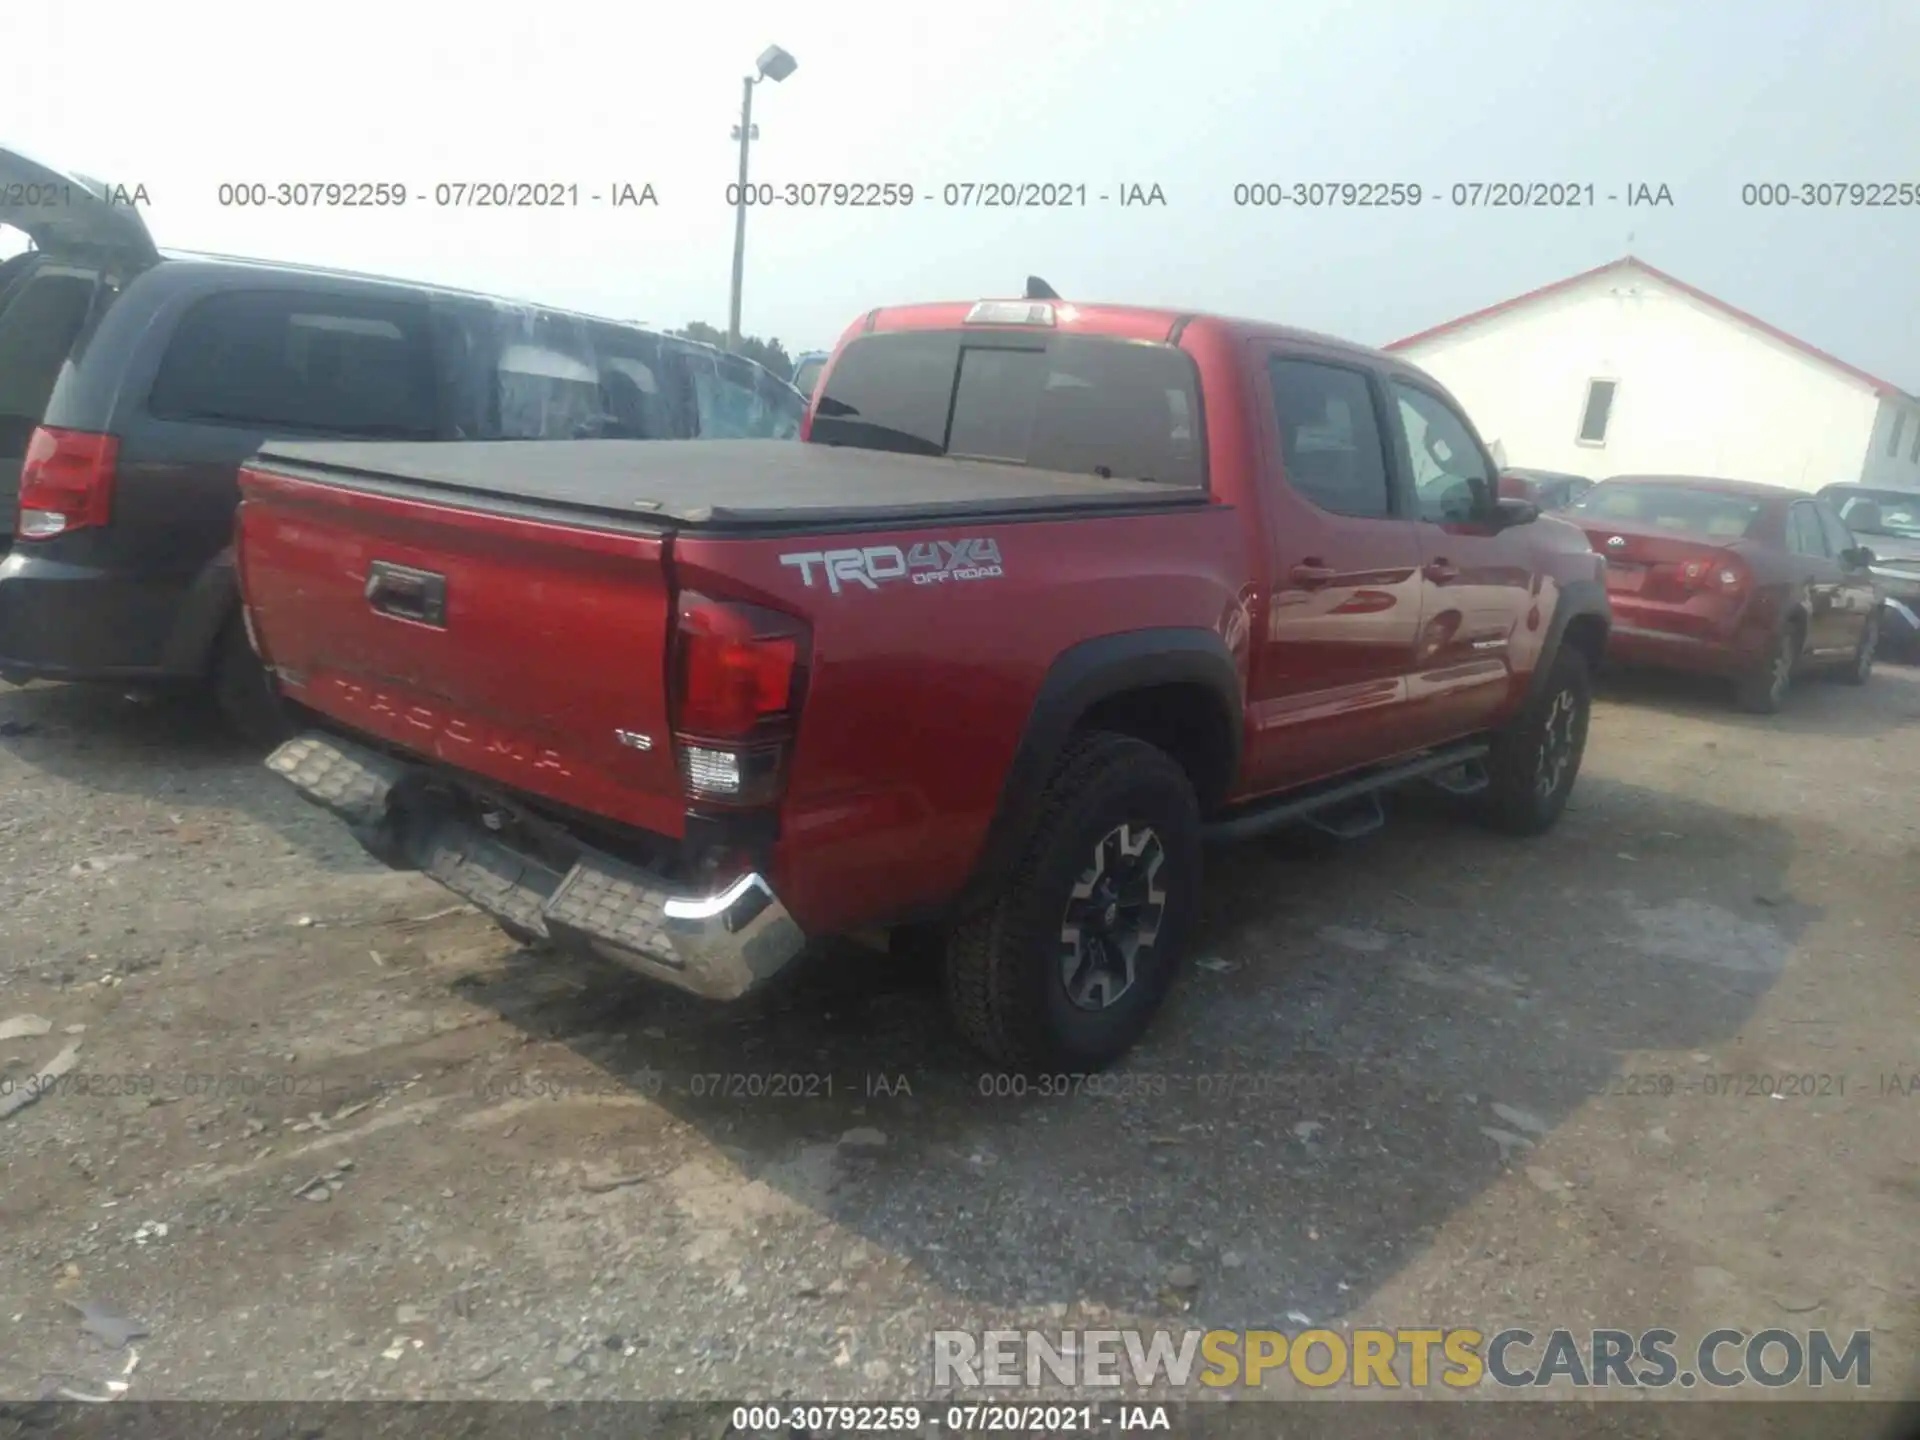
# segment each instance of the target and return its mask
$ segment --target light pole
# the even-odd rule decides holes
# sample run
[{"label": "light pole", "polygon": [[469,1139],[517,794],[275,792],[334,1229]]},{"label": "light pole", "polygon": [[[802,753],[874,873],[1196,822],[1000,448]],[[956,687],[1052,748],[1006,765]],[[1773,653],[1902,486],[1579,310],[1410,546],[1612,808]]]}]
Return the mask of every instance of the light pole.
[{"label": "light pole", "polygon": [[751,116],[754,86],[761,80],[784,81],[797,67],[797,61],[778,45],[768,47],[757,59],[757,75],[744,77],[741,118],[733,133],[739,144],[739,164],[727,348],[730,353],[738,351],[740,339],[742,292],[750,142],[758,136]]}]

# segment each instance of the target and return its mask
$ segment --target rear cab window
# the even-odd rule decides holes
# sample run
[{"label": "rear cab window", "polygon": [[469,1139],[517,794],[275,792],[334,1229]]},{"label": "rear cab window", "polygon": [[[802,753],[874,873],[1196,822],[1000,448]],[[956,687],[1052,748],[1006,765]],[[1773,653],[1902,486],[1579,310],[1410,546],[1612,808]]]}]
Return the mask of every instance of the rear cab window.
[{"label": "rear cab window", "polygon": [[195,303],[179,321],[158,369],[147,405],[158,419],[353,436],[430,439],[440,434],[428,310],[425,303],[319,291],[234,290],[212,295]]},{"label": "rear cab window", "polygon": [[1169,345],[1087,336],[974,330],[897,332],[863,336],[846,345],[815,401],[811,437],[814,443],[1024,465],[1036,468],[1205,488],[1207,479],[1196,372],[1189,356]]}]

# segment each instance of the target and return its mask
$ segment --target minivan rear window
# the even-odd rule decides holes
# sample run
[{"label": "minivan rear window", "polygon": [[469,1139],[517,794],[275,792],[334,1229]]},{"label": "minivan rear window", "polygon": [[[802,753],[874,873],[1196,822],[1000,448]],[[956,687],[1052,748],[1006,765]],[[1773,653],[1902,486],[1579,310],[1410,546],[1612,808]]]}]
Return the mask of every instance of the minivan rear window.
[{"label": "minivan rear window", "polygon": [[1168,345],[1064,334],[1029,335],[998,331],[925,331],[864,336],[851,342],[834,366],[816,402],[811,438],[815,443],[1021,464],[1039,468],[1204,487],[1206,476],[1194,366],[1184,353]]},{"label": "minivan rear window", "polygon": [[202,299],[182,318],[165,353],[150,396],[149,409],[159,418],[358,436],[429,439],[439,432],[427,306],[368,297],[293,291],[232,291]]},{"label": "minivan rear window", "polygon": [[453,424],[461,437],[492,439],[582,439],[796,438],[805,407],[801,397],[763,368],[736,357],[641,328],[506,302],[472,304],[461,302],[444,309],[442,324]]}]

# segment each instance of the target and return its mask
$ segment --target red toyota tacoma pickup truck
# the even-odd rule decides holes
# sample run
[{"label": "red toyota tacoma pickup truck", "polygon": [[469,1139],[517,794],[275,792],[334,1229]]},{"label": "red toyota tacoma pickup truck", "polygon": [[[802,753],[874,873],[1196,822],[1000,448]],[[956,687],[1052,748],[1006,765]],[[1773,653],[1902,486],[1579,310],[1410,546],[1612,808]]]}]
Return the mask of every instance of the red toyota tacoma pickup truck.
[{"label": "red toyota tacoma pickup truck", "polygon": [[303,729],[267,762],[392,866],[419,869],[493,915],[517,939],[602,955],[690,992],[727,1000],[767,984],[816,936],[902,932],[941,943],[951,1010],[963,1035],[1007,1065],[1084,1071],[1114,1061],[1141,1035],[1168,988],[1200,912],[1202,844],[1305,821],[1348,835],[1379,823],[1381,791],[1411,781],[1438,783],[1511,832],[1544,831],[1565,806],[1587,736],[1589,680],[1610,628],[1601,561],[1578,529],[1496,494],[1496,470],[1462,410],[1428,375],[1386,354],[1272,325],[1140,308],[992,300],[875,310],[849,327],[818,389],[803,443],[285,444],[265,448],[243,473],[238,551],[251,637]]}]

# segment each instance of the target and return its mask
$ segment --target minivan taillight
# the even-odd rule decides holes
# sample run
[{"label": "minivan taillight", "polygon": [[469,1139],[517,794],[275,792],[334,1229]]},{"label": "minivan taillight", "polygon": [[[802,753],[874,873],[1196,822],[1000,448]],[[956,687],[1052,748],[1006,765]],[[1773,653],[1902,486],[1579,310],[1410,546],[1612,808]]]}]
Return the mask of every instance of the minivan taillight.
[{"label": "minivan taillight", "polygon": [[803,691],[810,646],[810,627],[798,618],[764,608],[687,593],[680,595],[673,648],[670,696],[673,735],[682,777],[689,799],[737,806],[766,804],[778,798],[784,784],[786,760]]},{"label": "minivan taillight", "polygon": [[84,528],[103,526],[109,522],[119,439],[111,435],[39,426],[28,441],[22,465],[15,532],[17,539],[30,540],[51,538]]}]

